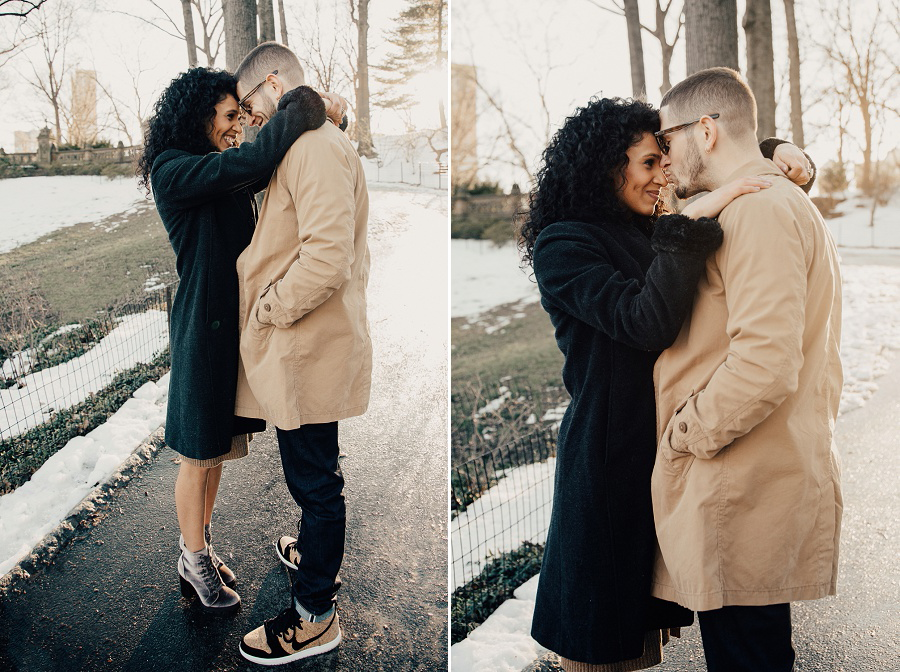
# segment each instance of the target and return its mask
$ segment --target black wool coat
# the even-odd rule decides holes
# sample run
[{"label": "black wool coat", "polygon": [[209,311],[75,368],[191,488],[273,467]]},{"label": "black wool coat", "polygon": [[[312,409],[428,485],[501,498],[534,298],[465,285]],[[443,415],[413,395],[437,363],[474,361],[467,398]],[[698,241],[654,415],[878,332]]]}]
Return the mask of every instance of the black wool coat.
[{"label": "black wool coat", "polygon": [[721,244],[722,230],[713,219],[692,220],[679,214],[659,217],[651,237],[639,224],[614,221],[553,223],[541,232],[534,246],[533,265],[543,304],[554,326],[557,342],[565,357],[562,379],[572,399],[560,425],[552,512],[539,583],[531,635],[544,646],[571,660],[595,664],[616,662],[638,657],[642,654],[646,630],[689,625],[693,620],[692,612],[649,596],[655,549],[655,534],[649,486],[656,450],[656,418],[652,370],[659,353],[674,342],[689,311],[707,256]]},{"label": "black wool coat", "polygon": [[260,131],[255,141],[226,151],[197,155],[179,150],[166,150],[155,159],[151,171],[151,186],[158,211],[174,250],[180,283],[173,302],[170,329],[171,370],[165,436],[167,444],[181,454],[194,459],[210,459],[230,452],[232,436],[265,430],[265,421],[234,416],[239,356],[239,296],[236,260],[253,236],[257,214],[254,193],[264,188],[281,159],[304,131],[320,127],[325,120],[324,103],[312,88],[300,87],[282,96],[278,111]]},{"label": "black wool coat", "polygon": [[[549,313],[564,360],[563,381],[572,399],[560,425],[553,505],[534,612],[532,636],[545,647],[569,659],[593,664],[612,663],[641,656],[645,632],[653,629],[691,625],[694,615],[680,606],[649,596],[656,542],[649,485],[656,453],[656,416],[653,368],[659,353],[674,342],[689,311],[707,256],[721,245],[722,233],[717,221],[703,218],[694,222],[679,214],[659,217],[651,234],[638,225],[620,221],[562,222],[551,225],[540,233],[534,248],[533,265],[543,307]],[[781,140],[769,138],[759,146],[767,159]],[[813,180],[802,188],[809,191]]]}]

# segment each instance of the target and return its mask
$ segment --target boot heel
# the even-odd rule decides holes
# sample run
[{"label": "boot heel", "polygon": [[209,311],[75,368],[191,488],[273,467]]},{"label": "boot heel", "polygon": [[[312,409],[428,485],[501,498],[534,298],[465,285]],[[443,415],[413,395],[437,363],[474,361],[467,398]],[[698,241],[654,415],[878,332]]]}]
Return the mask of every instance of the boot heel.
[{"label": "boot heel", "polygon": [[180,583],[180,587],[182,596],[186,598],[192,598],[197,596],[196,589],[187,581],[179,575]]}]

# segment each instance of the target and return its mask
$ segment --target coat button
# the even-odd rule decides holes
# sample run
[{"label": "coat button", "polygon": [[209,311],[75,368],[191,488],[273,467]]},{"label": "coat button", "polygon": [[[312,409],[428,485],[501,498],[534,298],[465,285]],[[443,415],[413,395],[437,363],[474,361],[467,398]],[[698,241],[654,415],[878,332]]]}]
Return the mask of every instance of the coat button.
[{"label": "coat button", "polygon": [[220,326],[220,322],[216,320],[212,322],[210,326],[212,330],[218,330]]},{"label": "coat button", "polygon": [[270,304],[266,303],[263,307],[266,312],[267,310],[267,312],[271,310],[271,308]]},{"label": "coat button", "polygon": [[680,432],[682,433],[686,433],[688,428],[685,422],[680,422],[678,427]]}]

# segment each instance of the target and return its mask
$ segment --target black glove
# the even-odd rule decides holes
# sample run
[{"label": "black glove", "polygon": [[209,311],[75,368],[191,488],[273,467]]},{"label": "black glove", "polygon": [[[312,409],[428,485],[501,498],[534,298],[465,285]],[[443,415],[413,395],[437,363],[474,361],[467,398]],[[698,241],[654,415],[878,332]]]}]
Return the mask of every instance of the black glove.
[{"label": "black glove", "polygon": [[326,122],[325,106],[324,101],[315,90],[307,86],[300,86],[283,94],[278,103],[277,110],[282,110],[289,108],[295,113],[303,114],[303,130],[312,130],[320,127]]}]

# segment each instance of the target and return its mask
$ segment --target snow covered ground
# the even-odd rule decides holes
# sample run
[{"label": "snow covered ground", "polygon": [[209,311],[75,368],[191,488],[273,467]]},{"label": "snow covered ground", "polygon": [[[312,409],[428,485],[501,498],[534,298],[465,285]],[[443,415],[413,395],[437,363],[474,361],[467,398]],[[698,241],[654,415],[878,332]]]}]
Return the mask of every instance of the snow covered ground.
[{"label": "snow covered ground", "polygon": [[71,439],[65,447],[49,458],[29,481],[10,493],[0,496],[0,577],[8,572],[48,533],[99,484],[107,480],[143,441],[164,422],[169,374],[158,381],[146,383],[106,422],[86,435]]},{"label": "snow covered ground", "polygon": [[836,210],[842,216],[825,220],[831,231],[836,243],[840,246],[853,247],[900,248],[900,195],[896,195],[886,206],[876,208],[873,228],[869,226],[871,219],[871,201],[853,195],[837,206]]},{"label": "snow covered ground", "polygon": [[[444,192],[397,185],[370,184],[370,246],[373,258],[369,290],[370,328],[377,355],[383,360],[414,357],[423,371],[444,370],[447,362],[446,318],[449,299],[446,269],[448,254],[447,198]],[[106,481],[151,432],[164,423],[168,388],[168,375],[158,382],[145,384],[109,421],[86,436],[73,439],[37,471],[27,483],[11,493],[0,496],[0,576],[6,573],[72,510],[97,484]],[[106,338],[124,337],[129,329],[138,329],[137,319],[145,320],[144,328],[151,329],[156,323],[162,348],[165,344],[165,313],[159,318],[148,314],[130,317]],[[117,349],[104,340],[83,357],[92,356],[108,367],[115,366]],[[420,394],[414,382],[403,394],[408,404],[415,404]],[[54,393],[54,409],[74,402],[60,390]],[[0,432],[13,432],[3,418],[2,407],[6,402],[0,400]],[[446,432],[446,418],[435,416],[434,421]],[[41,396],[42,408],[52,404]],[[25,379],[26,388],[33,384],[30,376]],[[51,375],[49,369],[33,376]],[[415,310],[416,320],[405,319]],[[411,333],[410,323],[421,326]]]},{"label": "snow covered ground", "polygon": [[505,601],[478,627],[463,640],[451,646],[450,655],[450,666],[453,672],[519,672],[546,652],[530,635],[530,629],[539,576],[534,576],[514,591],[514,597]]},{"label": "snow covered ground", "polygon": [[451,317],[467,317],[473,323],[485,312],[500,305],[535,302],[539,300],[537,285],[519,268],[518,253],[514,244],[510,243],[499,246],[490,241],[461,239],[452,239],[451,244]]},{"label": "snow covered ground", "polygon": [[550,518],[550,504],[552,500],[555,457],[544,461],[498,472],[499,482],[488,490],[451,521],[450,539],[453,562],[451,570],[451,591],[465,584],[478,574],[490,556],[518,549],[525,540],[535,543],[544,543]]},{"label": "snow covered ground", "polygon": [[107,178],[100,176],[37,176],[0,180],[0,253],[6,252],[60,228],[83,222],[98,221],[117,213],[124,213],[140,206],[145,200],[133,178]]},{"label": "snow covered ground", "polygon": [[168,325],[165,311],[153,310],[120,318],[120,324],[108,334],[94,347],[80,356],[59,365],[30,374],[19,380],[19,385],[0,390],[0,439],[7,439],[20,434],[48,420],[52,412],[71,407],[81,402],[89,395],[106,387],[118,373],[143,362],[149,362],[168,345]]}]

